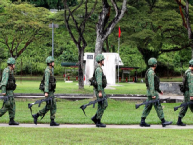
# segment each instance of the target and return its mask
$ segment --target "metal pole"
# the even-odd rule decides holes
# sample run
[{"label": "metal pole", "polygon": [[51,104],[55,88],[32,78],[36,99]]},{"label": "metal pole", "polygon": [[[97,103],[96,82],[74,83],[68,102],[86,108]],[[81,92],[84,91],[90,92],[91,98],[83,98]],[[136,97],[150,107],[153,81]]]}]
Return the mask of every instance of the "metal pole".
[{"label": "metal pole", "polygon": [[120,42],[120,38],[118,36],[118,84],[119,82],[119,48]]},{"label": "metal pole", "polygon": [[[52,56],[54,59],[54,23],[52,23]],[[52,68],[52,72],[54,76],[54,68]]]}]

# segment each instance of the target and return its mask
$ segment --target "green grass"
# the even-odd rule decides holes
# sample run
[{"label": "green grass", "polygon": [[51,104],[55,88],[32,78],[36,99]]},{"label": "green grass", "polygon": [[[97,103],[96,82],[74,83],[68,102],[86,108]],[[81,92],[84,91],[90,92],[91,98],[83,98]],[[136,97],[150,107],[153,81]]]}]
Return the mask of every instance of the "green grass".
[{"label": "green grass", "polygon": [[[107,124],[139,124],[144,106],[141,106],[139,109],[135,109],[135,103],[140,103],[140,102],[118,101],[113,100],[108,98],[108,102],[109,106],[105,111],[102,121]],[[82,111],[79,107],[84,104],[85,104],[92,100],[71,101],[63,100],[57,100],[63,102],[57,102],[57,106],[56,121],[63,124],[67,123],[72,124],[93,124],[93,123],[90,119],[95,113],[97,108],[97,104],[95,108],[92,108],[92,106],[87,107],[85,111],[87,116],[88,117],[84,116],[84,115]],[[35,101],[33,100],[22,101],[20,100],[16,101],[16,116],[15,120],[21,123],[33,123],[33,119],[31,116],[30,111],[27,107],[27,104]],[[177,121],[179,110],[175,112],[173,111],[173,107],[178,105],[181,103],[163,103],[162,105],[164,110],[165,118],[166,120],[173,121],[174,125]],[[156,112],[154,108],[152,108],[152,110],[148,117],[147,117],[146,121],[151,124],[161,124],[161,122],[157,116]],[[185,124],[186,123],[189,124],[193,124],[193,116],[189,109],[186,115],[183,120]],[[50,113],[48,112],[43,120],[39,120],[38,123],[49,123],[50,121],[49,117]],[[7,112],[5,115],[0,118],[0,123],[6,123],[9,121],[8,114]],[[36,105],[32,106],[33,112],[34,113],[38,112],[37,111],[45,106],[45,104],[42,104],[40,108]],[[1,107],[2,102],[1,100],[0,105]]]},{"label": "green grass", "polygon": [[[118,86],[114,87],[114,86],[112,87],[116,89],[115,90],[105,89],[106,94],[145,94],[146,92],[146,87],[144,83],[120,83],[121,86]],[[79,90],[78,87],[78,82],[68,83],[63,82],[65,81],[57,81],[56,93],[60,94],[93,94],[93,87],[91,86],[86,85],[84,90]],[[18,93],[42,93],[39,89],[39,87],[40,81],[24,81],[20,82],[18,79],[17,83],[17,87],[15,91],[13,92]]]},{"label": "green grass", "polygon": [[33,145],[42,144],[85,144],[110,144],[108,145],[115,144],[143,144],[147,145],[152,144],[175,144],[173,145],[179,144],[183,145],[188,144],[192,144],[193,138],[192,139],[193,130],[173,130],[165,129],[161,130],[155,129],[118,129],[114,129],[88,128],[81,129],[73,128],[12,128],[0,127],[0,144],[27,144],[35,144]]},{"label": "green grass", "polygon": [[183,78],[181,77],[172,77],[166,78],[168,77],[164,77],[159,80],[162,82],[182,82],[183,80]]}]

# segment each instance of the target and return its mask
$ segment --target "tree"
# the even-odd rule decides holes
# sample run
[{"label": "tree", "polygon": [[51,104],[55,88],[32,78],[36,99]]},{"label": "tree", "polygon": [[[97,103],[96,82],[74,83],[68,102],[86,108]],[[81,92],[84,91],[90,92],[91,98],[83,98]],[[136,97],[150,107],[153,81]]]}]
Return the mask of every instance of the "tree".
[{"label": "tree", "polygon": [[44,8],[36,8],[32,5],[26,4],[27,3],[24,3],[20,4],[11,4],[5,7],[5,12],[1,13],[0,18],[0,43],[4,46],[6,46],[11,56],[16,58],[20,56],[27,48],[32,42],[41,43],[39,42],[43,43],[44,42],[43,38],[48,36],[49,32],[48,26],[44,25],[49,21],[48,17],[49,15],[49,11]]},{"label": "tree", "polygon": [[[188,38],[189,38],[191,42],[192,54],[192,59],[193,57],[193,35],[191,26],[190,22],[191,22],[189,11],[190,11],[189,8],[190,6],[191,8],[190,2],[192,5],[193,1],[191,0],[186,0],[185,4],[186,5],[182,4],[181,0],[176,0],[176,2],[179,6],[180,10],[180,13],[182,17],[183,22],[182,24],[186,29],[188,34]],[[184,19],[184,15],[181,9],[181,7],[184,9],[185,17]]]},{"label": "tree", "polygon": [[[97,2],[97,0],[95,0],[95,1],[94,5],[90,11],[91,12],[88,12],[89,8],[88,7],[88,0],[86,0],[84,3],[83,0],[80,1],[79,5],[72,10],[69,7],[67,3],[67,0],[64,0],[64,9],[65,7],[64,14],[64,20],[68,31],[72,39],[77,47],[79,52],[78,57],[78,63],[79,69],[78,67],[79,85],[79,89],[83,89],[84,87],[84,67],[83,67],[84,51],[85,47],[86,49],[87,43],[85,40],[84,35],[86,23],[89,18],[93,13],[95,9]],[[82,4],[86,5],[84,7],[84,14],[81,14],[80,18],[81,17],[83,17],[83,20],[79,22],[79,18],[76,19],[75,14],[80,7],[84,5]],[[73,27],[69,21],[71,17],[73,23],[76,30],[75,32],[72,31],[72,27]],[[78,15],[77,12],[76,15]]]},{"label": "tree", "polygon": [[[126,45],[132,47],[130,48],[136,47],[141,53],[144,59],[146,64],[147,64],[149,58],[152,57],[158,58],[161,55],[165,53],[180,51],[184,49],[187,49],[191,46],[187,38],[184,34],[185,30],[181,28],[181,20],[178,12],[174,11],[175,6],[173,2],[162,0],[148,0],[134,1],[130,0],[128,4],[129,4],[128,11],[123,18],[121,22],[123,26],[121,28],[125,30],[124,35],[128,36],[122,38],[122,45]],[[131,22],[124,26],[124,21]]]},{"label": "tree", "polygon": [[102,53],[103,44],[104,42],[111,33],[114,28],[116,25],[121,19],[123,17],[127,7],[127,0],[123,0],[122,6],[121,10],[117,5],[117,2],[115,0],[111,0],[111,4],[112,4],[114,9],[116,13],[112,21],[110,21],[109,25],[108,23],[111,11],[111,6],[110,6],[108,1],[106,0],[102,0],[102,10],[99,17],[98,21],[96,25],[96,34],[97,34],[95,46],[95,56]]}]

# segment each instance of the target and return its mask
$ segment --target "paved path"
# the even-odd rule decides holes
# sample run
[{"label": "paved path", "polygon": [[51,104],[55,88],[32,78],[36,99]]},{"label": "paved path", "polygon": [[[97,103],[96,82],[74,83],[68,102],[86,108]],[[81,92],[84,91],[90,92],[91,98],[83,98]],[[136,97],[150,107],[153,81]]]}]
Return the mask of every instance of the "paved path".
[{"label": "paved path", "polygon": [[[107,125],[106,129],[107,128],[120,129],[193,129],[193,125],[188,125],[184,127],[179,126],[175,125],[171,125],[164,127],[163,127],[160,125],[151,125],[151,127],[141,127],[138,125]],[[50,127],[50,125],[48,124],[37,124],[39,125],[31,124],[21,124],[18,126],[10,126],[7,124],[0,124],[0,127],[26,127],[33,128],[31,127],[36,128],[96,128],[95,125],[92,125],[88,124],[90,125],[84,124],[85,125],[75,124],[61,124],[60,126],[56,127]]]}]

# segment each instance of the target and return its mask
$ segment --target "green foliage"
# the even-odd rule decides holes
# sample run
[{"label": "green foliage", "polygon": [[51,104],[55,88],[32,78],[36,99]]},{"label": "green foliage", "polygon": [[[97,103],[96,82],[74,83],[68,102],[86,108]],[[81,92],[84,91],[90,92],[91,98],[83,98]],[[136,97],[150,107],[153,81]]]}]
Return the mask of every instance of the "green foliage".
[{"label": "green foliage", "polygon": [[[129,0],[127,6],[127,10],[123,18],[116,27],[108,38],[108,44],[110,47],[110,52],[118,52],[118,46],[117,38],[118,34],[118,26],[120,26],[122,31],[120,44],[120,55],[122,60],[126,66],[140,67],[138,73],[146,71],[147,62],[150,57],[158,58],[158,66],[160,66],[160,71],[169,69],[174,74],[179,74],[182,65],[183,72],[188,66],[188,62],[191,58],[191,48],[185,48],[178,52],[172,51],[169,53],[164,51],[172,50],[174,48],[180,48],[184,46],[189,42],[186,29],[182,27],[182,20],[180,15],[179,8],[175,1],[161,0],[142,0],[138,1],[134,0]],[[12,4],[7,0],[2,0],[0,3],[0,49],[4,49],[4,53],[0,53],[3,63],[10,56],[7,45],[4,43],[6,39],[3,36],[1,32],[7,35],[9,47],[12,48],[12,43],[15,38],[13,49],[21,39],[23,40],[20,44],[17,51],[21,50],[25,45],[28,39],[32,36],[34,36],[34,32],[40,29],[38,36],[43,36],[39,39],[39,37],[27,47],[27,48],[17,59],[18,62],[16,72],[20,75],[21,67],[21,58],[23,63],[22,70],[22,74],[42,74],[46,66],[44,63],[47,56],[51,55],[52,44],[51,29],[48,28],[48,24],[52,22],[59,24],[60,28],[54,29],[54,49],[55,53],[54,55],[56,60],[55,73],[61,75],[64,69],[60,66],[61,62],[78,62],[78,50],[72,41],[64,23],[64,12],[60,11],[57,13],[51,13],[46,9],[37,7],[41,5],[47,8],[58,8],[58,3],[54,0],[36,0],[38,1],[31,0],[32,3],[40,3],[35,6],[26,3],[16,2]],[[84,36],[87,42],[87,47],[85,48],[85,52],[95,52],[95,44],[96,38],[95,25],[98,21],[98,17],[101,11],[101,3],[98,3],[96,9],[89,19],[86,28]],[[73,14],[80,24],[83,19],[84,5]],[[75,5],[79,3],[79,1],[74,0],[68,1],[71,6],[71,10],[75,8]],[[75,26],[70,19],[70,26],[75,34],[76,39],[77,38],[76,33]],[[193,8],[190,4],[190,20],[193,21]],[[111,5],[110,21],[114,17],[115,13]],[[93,7],[93,1],[89,1],[88,8]],[[117,1],[119,7],[123,1],[122,0]],[[107,49],[106,43],[103,49]],[[2,64],[1,69],[6,65]],[[161,74],[166,76],[166,73]]]}]

